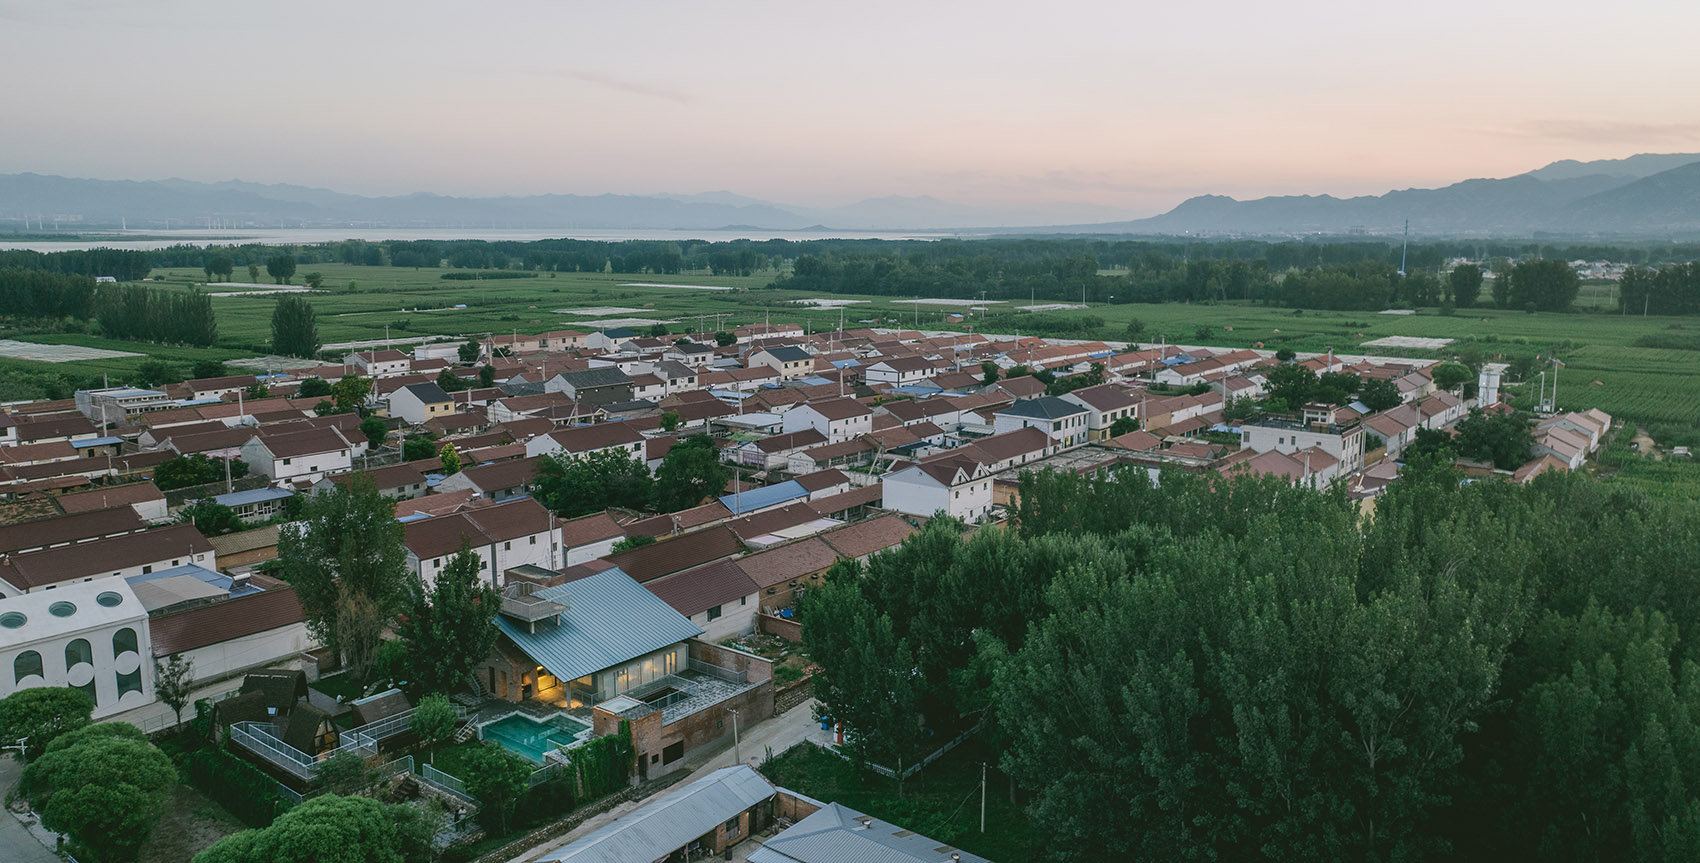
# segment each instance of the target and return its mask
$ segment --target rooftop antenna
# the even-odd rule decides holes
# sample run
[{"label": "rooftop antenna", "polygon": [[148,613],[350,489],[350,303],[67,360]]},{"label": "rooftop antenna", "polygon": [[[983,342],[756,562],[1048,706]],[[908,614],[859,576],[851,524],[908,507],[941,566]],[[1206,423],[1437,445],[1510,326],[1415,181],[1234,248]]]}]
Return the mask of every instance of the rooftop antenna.
[{"label": "rooftop antenna", "polygon": [[1402,278],[1406,275],[1406,267],[1408,248],[1409,226],[1409,221],[1406,217],[1404,224],[1404,236],[1401,257],[1401,264],[1398,273]]}]

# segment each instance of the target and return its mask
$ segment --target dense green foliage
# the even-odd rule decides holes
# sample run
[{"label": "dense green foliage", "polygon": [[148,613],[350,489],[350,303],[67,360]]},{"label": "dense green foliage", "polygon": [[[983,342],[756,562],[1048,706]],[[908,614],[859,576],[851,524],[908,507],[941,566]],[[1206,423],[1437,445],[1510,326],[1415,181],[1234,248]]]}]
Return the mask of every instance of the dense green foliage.
[{"label": "dense green foliage", "polygon": [[624,450],[599,450],[579,457],[561,452],[548,455],[538,461],[533,486],[534,497],[564,518],[571,518],[615,507],[642,509],[650,504],[653,493],[653,480],[645,464]]},{"label": "dense green foliage", "polygon": [[11,745],[27,737],[26,755],[30,758],[38,757],[57,737],[88,725],[94,706],[92,698],[81,690],[68,687],[34,687],[18,690],[0,701],[0,742]]},{"label": "dense green foliage", "polygon": [[179,515],[179,522],[192,523],[204,535],[209,537],[222,535],[243,529],[243,523],[232,508],[218,503],[212,499],[208,498],[194,501],[183,508]]},{"label": "dense green foliage", "polygon": [[406,612],[393,628],[407,650],[408,680],[414,691],[443,693],[461,685],[475,664],[487,657],[495,645],[498,633],[494,618],[500,607],[500,597],[481,572],[481,559],[463,538],[461,549],[440,569],[426,569],[427,580],[412,579]]},{"label": "dense green foliage", "polygon": [[654,508],[660,512],[673,512],[698,505],[707,497],[722,493],[731,475],[729,468],[721,461],[712,439],[705,435],[697,434],[675,443],[663,458],[654,475]]},{"label": "dense green foliage", "polygon": [[1,314],[23,318],[71,318],[83,320],[94,316],[95,283],[91,277],[17,268],[0,269],[0,306]]},{"label": "dense green foliage", "polygon": [[416,808],[359,797],[347,797],[329,794],[308,800],[276,819],[268,828],[244,831],[227,837],[194,857],[194,863],[428,863],[433,858],[431,840],[434,828]]},{"label": "dense green foliage", "polygon": [[109,276],[121,282],[138,281],[146,278],[152,265],[152,253],[143,251],[96,248],[85,250],[72,250],[47,253],[27,250],[0,250],[0,268],[16,268],[90,277]]},{"label": "dense green foliage", "polygon": [[284,356],[311,358],[317,355],[321,344],[317,329],[316,318],[312,305],[305,297],[284,295],[277,298],[271,321],[271,352]]},{"label": "dense green foliage", "polygon": [[402,524],[395,520],[393,501],[380,493],[369,476],[358,474],[350,481],[305,501],[299,520],[279,533],[278,575],[293,586],[307,615],[308,626],[323,643],[344,657],[356,678],[364,678],[384,629],[407,602],[409,578],[404,549]]},{"label": "dense green foliage", "polygon": [[177,756],[176,762],[183,779],[249,826],[262,827],[269,825],[285,806],[277,791],[279,783],[249,762],[214,745],[205,744],[189,749]]},{"label": "dense green foliage", "polygon": [[1567,262],[1562,260],[1538,259],[1519,262],[1512,268],[1505,303],[1508,308],[1547,311],[1566,311],[1573,305],[1580,287],[1580,278]]},{"label": "dense green foliage", "polygon": [[489,829],[497,833],[506,832],[518,801],[528,788],[529,778],[535,767],[528,761],[512,753],[502,746],[488,742],[464,753],[463,760],[465,775],[462,779],[468,792],[480,803],[479,820]]},{"label": "dense green foliage", "polygon": [[159,465],[154,472],[154,483],[162,491],[224,481],[228,469],[232,479],[248,475],[248,464],[239,460],[214,459],[197,453],[176,458]]},{"label": "dense green foliage", "polygon": [[66,734],[26,767],[20,786],[49,829],[69,835],[79,856],[104,863],[132,860],[152,829],[178,776],[168,756],[150,744],[135,726],[114,723],[87,727]]},{"label": "dense green foliage", "polygon": [[194,290],[176,291],[127,284],[104,286],[97,291],[94,301],[95,316],[104,335],[111,338],[199,346],[213,346],[217,341],[218,335],[211,297]]},{"label": "dense green foliage", "polygon": [[1024,476],[1017,533],[983,529],[966,542],[936,521],[899,549],[874,556],[862,574],[843,566],[803,602],[804,635],[822,669],[814,691],[850,729],[853,753],[889,764],[932,748],[941,733],[977,717],[1050,838],[1044,859],[1692,860],[1700,831],[1700,549],[1700,513],[1690,504],[1579,476],[1547,473],[1527,487],[1494,482],[1463,483],[1444,463],[1415,458],[1368,519],[1346,497],[1257,480],[1168,473],[1156,487],[1138,470],[1097,478],[1050,474]]},{"label": "dense green foliage", "polygon": [[438,745],[450,739],[455,729],[456,719],[454,708],[447,697],[440,692],[435,692],[420,700],[410,719],[410,728],[433,756]]},{"label": "dense green foliage", "polygon": [[1692,261],[1653,270],[1642,268],[1632,268],[1624,273],[1620,285],[1620,310],[1631,314],[1686,315],[1700,314],[1700,262]]}]

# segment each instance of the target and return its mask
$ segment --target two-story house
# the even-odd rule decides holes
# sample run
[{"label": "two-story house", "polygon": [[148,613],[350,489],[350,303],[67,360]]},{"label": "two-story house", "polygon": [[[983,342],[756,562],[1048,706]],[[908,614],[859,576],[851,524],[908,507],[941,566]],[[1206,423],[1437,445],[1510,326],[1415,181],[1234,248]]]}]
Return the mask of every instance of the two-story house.
[{"label": "two-story house", "polygon": [[1088,438],[1088,417],[1092,410],[1082,404],[1052,396],[1019,400],[994,414],[994,429],[997,434],[1030,427],[1039,428],[1064,448],[1085,444]]},{"label": "two-story house", "polygon": [[837,444],[871,432],[873,428],[873,410],[851,398],[836,398],[802,404],[787,411],[782,416],[782,431],[787,434],[811,428],[825,436],[829,444]]}]

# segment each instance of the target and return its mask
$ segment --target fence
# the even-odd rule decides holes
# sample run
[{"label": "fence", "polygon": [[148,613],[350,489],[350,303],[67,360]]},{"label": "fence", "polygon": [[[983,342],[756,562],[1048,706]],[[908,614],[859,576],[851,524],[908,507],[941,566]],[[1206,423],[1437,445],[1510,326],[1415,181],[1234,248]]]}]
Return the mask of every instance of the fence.
[{"label": "fence", "polygon": [[437,769],[433,765],[427,764],[421,767],[419,778],[426,783],[459,799],[469,805],[476,806],[478,801],[468,793],[464,783],[460,779]]},{"label": "fence", "polygon": [[528,789],[563,776],[566,768],[560,762],[550,762],[532,772],[528,780]]},{"label": "fence", "polygon": [[746,672],[735,671],[692,658],[687,658],[687,669],[720,679],[724,681],[738,685],[743,685],[748,681]]},{"label": "fence", "polygon": [[[183,722],[179,723],[174,712],[145,719],[135,723],[144,733],[150,735],[185,724],[193,720],[195,711],[191,703],[185,707],[187,715]],[[240,694],[240,688],[238,687],[195,701],[206,700],[215,704],[222,701]]]},{"label": "fence", "polygon": [[276,724],[246,721],[233,724],[229,730],[230,739],[304,780],[312,778],[317,762],[314,758],[289,745],[276,736],[277,728]]}]

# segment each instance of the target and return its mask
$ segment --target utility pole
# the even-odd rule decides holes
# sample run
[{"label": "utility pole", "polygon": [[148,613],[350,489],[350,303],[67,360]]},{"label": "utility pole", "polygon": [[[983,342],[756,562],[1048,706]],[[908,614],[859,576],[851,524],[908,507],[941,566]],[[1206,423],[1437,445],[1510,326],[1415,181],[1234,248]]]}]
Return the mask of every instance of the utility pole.
[{"label": "utility pole", "polygon": [[732,715],[734,724],[734,733],[735,761],[742,765],[741,754],[741,749],[739,735],[739,711],[735,709],[729,709]]},{"label": "utility pole", "polygon": [[982,772],[980,786],[981,793],[980,822],[980,832],[985,833],[986,784],[986,764],[982,761]]}]

